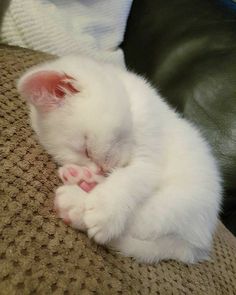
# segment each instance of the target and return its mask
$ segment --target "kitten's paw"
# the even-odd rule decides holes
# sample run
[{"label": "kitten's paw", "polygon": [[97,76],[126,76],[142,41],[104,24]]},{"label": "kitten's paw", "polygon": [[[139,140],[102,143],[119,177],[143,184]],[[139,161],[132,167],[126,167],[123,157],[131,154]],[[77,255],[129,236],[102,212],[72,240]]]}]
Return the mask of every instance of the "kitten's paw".
[{"label": "kitten's paw", "polygon": [[103,181],[104,177],[104,176],[100,174],[100,169],[95,167],[97,166],[91,168],[78,166],[73,164],[69,164],[68,165],[64,165],[64,166],[59,168],[58,173],[60,178],[63,182],[65,184],[72,184],[72,185],[76,184],[80,186],[84,191],[89,192],[99,183]]},{"label": "kitten's paw", "polygon": [[86,231],[86,227],[84,221],[85,200],[88,196],[87,194],[76,185],[63,185],[56,190],[56,195],[54,201],[54,206],[55,210],[60,218],[62,218],[65,223],[69,225],[82,231]]},{"label": "kitten's paw", "polygon": [[117,215],[117,208],[116,203],[112,202],[111,198],[107,198],[104,194],[97,192],[91,192],[90,196],[85,200],[85,207],[84,220],[87,230],[89,237],[94,239],[98,244],[104,244],[108,242],[119,235],[123,229],[123,224],[121,219],[119,215]]},{"label": "kitten's paw", "polygon": [[66,165],[63,165],[65,166],[59,168],[58,173],[60,178],[63,182],[65,184],[79,184],[83,179],[83,171],[82,167],[76,165],[70,164]]},{"label": "kitten's paw", "polygon": [[87,167],[84,167],[72,164],[67,164],[69,165],[63,165],[65,166],[59,168],[58,173],[60,178],[63,182],[65,184],[79,184],[83,182],[83,181],[89,183],[98,183],[102,181],[104,177],[105,176],[99,175],[100,171],[97,169],[91,169]]}]

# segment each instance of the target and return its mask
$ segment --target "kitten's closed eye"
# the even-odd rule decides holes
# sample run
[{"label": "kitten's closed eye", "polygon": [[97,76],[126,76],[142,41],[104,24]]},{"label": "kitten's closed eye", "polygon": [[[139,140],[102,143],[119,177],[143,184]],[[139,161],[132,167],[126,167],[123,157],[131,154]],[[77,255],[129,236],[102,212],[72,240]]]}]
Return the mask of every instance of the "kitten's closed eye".
[{"label": "kitten's closed eye", "polygon": [[90,151],[89,153],[87,146],[85,149],[85,153],[86,157],[90,158]]}]

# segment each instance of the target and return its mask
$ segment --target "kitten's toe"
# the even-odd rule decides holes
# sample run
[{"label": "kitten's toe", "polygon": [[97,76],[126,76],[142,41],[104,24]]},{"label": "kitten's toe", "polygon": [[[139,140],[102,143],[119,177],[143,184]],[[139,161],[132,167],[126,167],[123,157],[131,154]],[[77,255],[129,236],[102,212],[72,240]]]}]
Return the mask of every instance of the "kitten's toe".
[{"label": "kitten's toe", "polygon": [[87,167],[82,167],[81,170],[82,168],[83,176],[83,180],[88,183],[99,183],[103,181],[105,176],[101,175],[100,170],[96,169],[98,170],[95,171]]},{"label": "kitten's toe", "polygon": [[96,191],[96,196],[92,191],[90,196],[85,200],[85,204],[84,221],[87,228],[88,236],[94,239],[97,243],[101,244],[105,244],[115,237],[120,234],[121,227],[121,223],[119,219],[119,215],[116,214],[117,205],[114,203],[109,196],[107,196],[101,192]]},{"label": "kitten's toe", "polygon": [[64,165],[64,166],[59,168],[58,173],[60,178],[63,182],[65,184],[79,184],[83,179],[83,168],[79,166],[71,164],[67,164],[69,165]]},{"label": "kitten's toe", "polygon": [[66,213],[63,218],[62,218],[64,223],[67,225],[71,225],[72,223],[72,222],[68,213],[67,211]]},{"label": "kitten's toe", "polygon": [[54,208],[57,213],[57,214],[64,222],[66,224],[83,231],[86,229],[83,219],[84,217],[84,212],[85,204],[84,200],[86,193],[81,190],[77,185],[66,185],[62,186],[57,189],[55,198],[54,203]]}]

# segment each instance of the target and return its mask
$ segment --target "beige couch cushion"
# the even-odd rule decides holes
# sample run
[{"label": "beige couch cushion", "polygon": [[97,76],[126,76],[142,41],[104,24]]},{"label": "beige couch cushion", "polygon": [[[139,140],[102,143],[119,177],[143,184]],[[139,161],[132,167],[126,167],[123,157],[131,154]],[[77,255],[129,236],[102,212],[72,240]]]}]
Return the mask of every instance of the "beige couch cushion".
[{"label": "beige couch cushion", "polygon": [[163,262],[155,266],[141,265],[129,258],[125,258],[96,245],[83,234],[67,226],[55,216],[52,207],[55,188],[60,184],[56,171],[56,165],[37,142],[30,127],[25,103],[18,95],[15,88],[15,82],[23,70],[50,57],[44,54],[14,47],[1,46],[0,51],[0,131],[1,139],[0,146],[1,150],[0,155],[0,258],[0,294],[123,294],[200,294],[209,295],[236,294],[236,240],[220,222],[215,239],[211,261],[191,266],[184,265],[175,261]]}]

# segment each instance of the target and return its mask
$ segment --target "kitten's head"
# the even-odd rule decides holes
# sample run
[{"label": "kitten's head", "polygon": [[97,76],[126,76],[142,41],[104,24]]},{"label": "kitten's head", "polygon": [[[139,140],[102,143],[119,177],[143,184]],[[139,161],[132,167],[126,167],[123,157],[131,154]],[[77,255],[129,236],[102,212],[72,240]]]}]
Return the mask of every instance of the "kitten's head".
[{"label": "kitten's head", "polygon": [[104,171],[108,171],[117,166],[123,166],[127,164],[130,159],[132,146],[132,122],[128,95],[119,77],[117,69],[110,65],[102,63],[83,57],[65,57],[36,67],[27,72],[18,82],[18,90],[25,97],[29,103],[31,111],[31,117],[32,125],[37,134],[40,141],[47,150],[56,160],[60,164],[74,163],[80,165],[88,165],[93,162],[100,166]]}]

